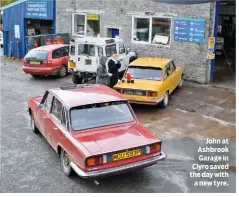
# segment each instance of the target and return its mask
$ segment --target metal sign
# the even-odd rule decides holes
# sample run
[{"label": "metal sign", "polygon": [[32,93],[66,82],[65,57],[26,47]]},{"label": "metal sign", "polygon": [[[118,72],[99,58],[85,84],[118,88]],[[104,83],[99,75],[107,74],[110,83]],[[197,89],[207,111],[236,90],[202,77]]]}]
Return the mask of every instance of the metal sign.
[{"label": "metal sign", "polygon": [[206,26],[205,19],[201,19],[183,18],[176,18],[174,22],[174,40],[176,41],[187,42],[198,43],[202,44],[205,43],[205,28]]},{"label": "metal sign", "polygon": [[47,19],[48,16],[47,15],[48,11],[47,13],[47,3],[48,3],[47,1],[43,2],[39,1],[27,1],[25,5],[26,5],[26,9],[25,16],[27,18],[34,18],[43,19]]},{"label": "metal sign", "polygon": [[87,20],[94,20],[98,21],[99,19],[99,15],[87,15]]}]

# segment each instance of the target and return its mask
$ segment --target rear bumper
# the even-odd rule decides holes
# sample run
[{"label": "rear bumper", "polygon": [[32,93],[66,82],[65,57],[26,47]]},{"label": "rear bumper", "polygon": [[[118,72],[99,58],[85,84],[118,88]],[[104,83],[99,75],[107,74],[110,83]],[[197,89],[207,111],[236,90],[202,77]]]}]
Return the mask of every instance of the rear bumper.
[{"label": "rear bumper", "polygon": [[143,168],[152,165],[156,164],[159,161],[164,160],[167,156],[166,154],[162,152],[159,156],[154,157],[150,159],[145,160],[136,162],[135,163],[129,164],[122,166],[117,167],[105,170],[95,171],[89,172],[85,172],[78,167],[75,163],[71,162],[71,166],[78,175],[83,178],[93,178],[105,176],[122,173],[127,171],[131,171],[138,168]]},{"label": "rear bumper", "polygon": [[58,72],[58,71],[60,67],[51,67],[53,68],[45,67],[36,67],[24,66],[22,67],[24,72],[28,74],[44,75],[50,75]]},{"label": "rear bumper", "polygon": [[126,95],[122,95],[128,100],[129,100],[130,103],[138,104],[149,105],[158,105],[163,99],[163,97],[162,97],[159,99],[149,99],[133,98],[131,97]]}]

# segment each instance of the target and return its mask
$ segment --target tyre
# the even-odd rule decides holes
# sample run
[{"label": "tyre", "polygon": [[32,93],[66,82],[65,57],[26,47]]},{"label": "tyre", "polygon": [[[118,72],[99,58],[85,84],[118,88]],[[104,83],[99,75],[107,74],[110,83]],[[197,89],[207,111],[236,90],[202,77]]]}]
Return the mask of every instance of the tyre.
[{"label": "tyre", "polygon": [[182,88],[183,84],[183,77],[182,75],[178,85],[178,88]]},{"label": "tyre", "polygon": [[68,176],[72,175],[73,171],[73,170],[70,164],[70,160],[68,155],[62,148],[60,156],[61,164],[62,169],[65,175]]},{"label": "tyre", "polygon": [[40,76],[38,75],[31,74],[33,78],[38,78]]},{"label": "tyre", "polygon": [[81,84],[83,80],[83,78],[78,76],[79,75],[77,75],[73,73],[72,76],[72,80],[74,84]]},{"label": "tyre", "polygon": [[35,123],[33,116],[32,114],[31,117],[31,128],[34,133],[39,133],[39,131],[36,126]]},{"label": "tyre", "polygon": [[129,64],[138,58],[134,57],[131,57],[129,61]]},{"label": "tyre", "polygon": [[1,48],[3,48],[3,45],[1,45]]},{"label": "tyre", "polygon": [[162,108],[166,108],[168,106],[169,98],[169,92],[167,92],[169,91],[165,92],[164,97],[160,104],[160,105]]},{"label": "tyre", "polygon": [[61,78],[65,77],[67,74],[67,67],[64,65],[62,65],[59,70],[58,72],[58,76]]}]

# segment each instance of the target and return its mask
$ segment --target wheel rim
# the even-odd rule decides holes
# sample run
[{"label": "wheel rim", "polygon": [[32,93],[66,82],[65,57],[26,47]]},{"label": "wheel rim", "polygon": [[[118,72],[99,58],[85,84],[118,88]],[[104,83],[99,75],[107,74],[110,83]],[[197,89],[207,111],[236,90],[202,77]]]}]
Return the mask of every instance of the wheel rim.
[{"label": "wheel rim", "polygon": [[70,160],[69,157],[65,151],[63,154],[63,162],[62,160],[64,171],[67,171],[65,172],[69,171],[70,164]]},{"label": "wheel rim", "polygon": [[60,76],[62,77],[66,75],[66,69],[63,65],[60,70]]},{"label": "wheel rim", "polygon": [[35,130],[35,126],[33,117],[31,117],[31,127],[33,131]]},{"label": "wheel rim", "polygon": [[168,93],[165,93],[164,98],[164,106],[167,106],[168,104]]}]

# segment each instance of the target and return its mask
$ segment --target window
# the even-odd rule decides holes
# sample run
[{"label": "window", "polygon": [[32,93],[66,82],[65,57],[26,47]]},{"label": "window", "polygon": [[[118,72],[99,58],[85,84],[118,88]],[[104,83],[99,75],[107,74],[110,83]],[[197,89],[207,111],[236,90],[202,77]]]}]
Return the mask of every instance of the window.
[{"label": "window", "polygon": [[60,58],[62,56],[61,51],[60,49],[57,49],[53,51],[52,54],[52,58],[55,59]]},{"label": "window", "polygon": [[119,53],[121,54],[125,53],[125,48],[124,43],[121,43],[120,41],[119,46]]},{"label": "window", "polygon": [[170,38],[170,37],[171,19],[167,18],[152,18],[152,43],[157,44],[169,44]]},{"label": "window", "polygon": [[171,18],[163,17],[150,17],[146,18],[142,17],[142,18],[137,17],[133,17],[133,22],[132,37],[132,41],[137,41],[155,44],[169,45],[170,44],[171,30]]},{"label": "window", "polygon": [[177,69],[176,68],[172,61],[169,63],[169,68],[171,72],[173,72]]},{"label": "window", "polygon": [[100,16],[95,14],[91,14],[87,15],[83,14],[74,14],[73,17],[74,23],[73,21],[74,26],[73,29],[73,33],[76,33],[80,35],[93,36],[95,37],[96,36],[100,33]]},{"label": "window", "polygon": [[79,44],[78,47],[78,55],[84,55],[91,56],[95,56],[95,45],[89,44]]},{"label": "window", "polygon": [[162,70],[160,68],[148,67],[131,66],[130,66],[127,71],[127,72],[124,73],[130,73],[133,79],[137,79],[152,80],[162,80]]},{"label": "window", "polygon": [[76,107],[70,110],[71,121],[71,125],[73,130],[81,130],[105,126],[110,125],[120,124],[134,121],[134,118],[131,112],[127,103],[128,102],[108,102],[106,103],[101,103],[82,106]]},{"label": "window", "polygon": [[47,92],[46,93],[43,99],[43,106],[49,113],[51,108],[53,97],[53,95],[51,93]]},{"label": "window", "polygon": [[150,19],[148,18],[134,18],[134,23],[133,36],[133,40],[137,41],[148,42],[149,42],[149,33]]},{"label": "window", "polygon": [[39,60],[47,60],[48,58],[48,51],[40,50],[32,50],[30,51],[29,51],[25,57],[26,60],[32,60],[30,59]]},{"label": "window", "polygon": [[166,66],[165,73],[166,78],[172,74],[170,73],[173,73],[175,71],[173,66],[175,65],[171,64],[173,62],[171,62]]},{"label": "window", "polygon": [[98,47],[98,55],[100,58],[103,54],[103,48],[102,47]]},{"label": "window", "polygon": [[106,56],[109,57],[113,56],[112,55],[117,53],[116,49],[116,45],[114,44],[112,45],[106,46],[105,48],[106,52]]},{"label": "window", "polygon": [[60,122],[61,118],[62,108],[63,107],[60,101],[58,101],[55,97],[54,99],[52,109],[52,113]]},{"label": "window", "polygon": [[63,57],[65,56],[69,56],[69,47],[64,47],[62,48],[61,49],[61,53]]},{"label": "window", "polygon": [[70,54],[74,56],[75,54],[75,45],[71,45],[70,48]]}]

